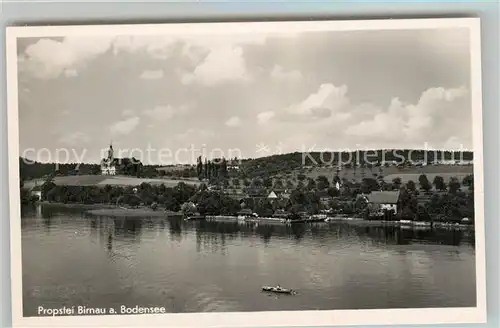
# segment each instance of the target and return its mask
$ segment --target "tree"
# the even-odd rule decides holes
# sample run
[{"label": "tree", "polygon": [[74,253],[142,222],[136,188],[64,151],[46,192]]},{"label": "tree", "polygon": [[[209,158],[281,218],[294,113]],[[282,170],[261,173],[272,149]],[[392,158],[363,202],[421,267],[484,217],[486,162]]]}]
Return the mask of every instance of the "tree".
[{"label": "tree", "polygon": [[227,162],[225,158],[223,156],[221,163],[219,165],[219,176],[223,178],[226,178],[228,174],[227,167]]},{"label": "tree", "polygon": [[409,220],[413,220],[415,217],[417,213],[418,209],[418,202],[416,196],[412,193],[408,192],[407,188],[402,188],[400,194],[398,202],[399,203],[399,207],[402,213],[402,217],[405,219]]},{"label": "tree", "polygon": [[243,183],[245,187],[249,187],[251,184],[251,183],[248,179],[244,179],[243,182]]},{"label": "tree", "polygon": [[309,178],[308,181],[306,188],[306,189],[310,191],[314,189],[315,189],[316,185],[315,181],[311,178]]},{"label": "tree", "polygon": [[274,188],[278,189],[282,189],[284,187],[283,182],[284,181],[280,178],[277,178],[274,183]]},{"label": "tree", "polygon": [[473,185],[474,177],[471,173],[470,175],[465,176],[463,179],[462,184],[465,186],[470,186],[472,183]]},{"label": "tree", "polygon": [[203,167],[202,158],[200,155],[197,160],[197,165],[196,169],[197,171],[197,175],[201,181],[203,171]]},{"label": "tree", "polygon": [[220,195],[220,201],[219,199],[220,205],[220,211],[219,211],[221,215],[236,215],[236,213],[240,210],[240,206],[239,202],[235,199],[227,196],[225,195]]},{"label": "tree", "polygon": [[261,199],[256,202],[256,203],[254,207],[254,212],[258,214],[259,216],[264,217],[273,215],[274,211],[272,204],[266,199]]},{"label": "tree", "polygon": [[421,174],[419,177],[419,182],[420,186],[423,190],[427,192],[432,189],[432,186],[427,177],[425,174]]},{"label": "tree", "polygon": [[286,188],[289,189],[293,189],[294,187],[294,185],[292,181],[291,180],[287,180],[286,183]]},{"label": "tree", "polygon": [[216,215],[220,214],[220,198],[218,194],[214,192],[203,192],[200,196],[197,203],[197,208],[198,212],[202,215]]},{"label": "tree", "polygon": [[255,187],[261,187],[263,184],[262,180],[258,178],[254,178],[252,181],[252,185]]},{"label": "tree", "polygon": [[410,180],[409,180],[406,185],[407,190],[411,192],[415,192],[416,190],[416,186],[414,181]]},{"label": "tree", "polygon": [[451,177],[449,183],[448,182],[449,192],[451,192],[449,193],[456,194],[459,189],[460,189],[461,185],[459,181],[456,177]]},{"label": "tree", "polygon": [[268,188],[271,188],[273,183],[272,179],[268,177],[265,177],[262,182],[264,186],[264,187]]},{"label": "tree", "polygon": [[341,207],[338,201],[339,200],[333,199],[332,199],[328,201],[328,207],[333,210],[339,210]]},{"label": "tree", "polygon": [[141,201],[141,200],[138,196],[134,195],[128,195],[128,197],[126,197],[126,204],[132,207],[136,207],[140,205]]},{"label": "tree", "polygon": [[205,179],[209,179],[210,177],[210,167],[209,163],[206,158],[205,160],[204,167],[204,177]]},{"label": "tree", "polygon": [[429,214],[427,209],[426,206],[422,205],[418,205],[417,211],[416,218],[418,221],[424,221],[428,222],[432,220],[432,218]]},{"label": "tree", "polygon": [[400,177],[397,177],[393,179],[392,182],[395,189],[400,189],[401,185],[402,185],[402,181]]},{"label": "tree", "polygon": [[240,179],[238,178],[234,178],[232,181],[233,186],[238,187],[240,186]]},{"label": "tree", "polygon": [[324,190],[329,188],[330,184],[327,177],[323,175],[321,175],[317,177],[316,181],[316,185],[318,190]]},{"label": "tree", "polygon": [[373,191],[377,191],[380,190],[380,186],[376,179],[370,178],[364,178],[362,181],[361,188],[363,193],[369,193]]},{"label": "tree", "polygon": [[196,212],[196,207],[194,203],[190,202],[185,202],[187,203],[182,204],[180,209],[184,215],[189,216],[187,215],[191,215]]},{"label": "tree", "polygon": [[305,187],[304,182],[302,181],[298,181],[296,188],[298,190],[303,190]]},{"label": "tree", "polygon": [[434,187],[435,185],[436,190],[440,190],[441,191],[446,190],[446,185],[444,181],[444,178],[440,176],[436,176],[433,181]]},{"label": "tree", "polygon": [[218,166],[215,161],[215,160],[211,162],[211,166],[212,176],[213,177],[217,178],[219,175],[219,171]]},{"label": "tree", "polygon": [[331,187],[329,188],[328,189],[328,195],[331,197],[338,197],[340,195],[340,191],[336,188],[335,187]]}]

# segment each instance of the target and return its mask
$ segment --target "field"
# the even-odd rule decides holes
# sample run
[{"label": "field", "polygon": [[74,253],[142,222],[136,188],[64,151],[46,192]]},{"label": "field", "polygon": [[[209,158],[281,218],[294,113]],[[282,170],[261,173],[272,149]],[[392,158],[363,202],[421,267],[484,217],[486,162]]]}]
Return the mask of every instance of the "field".
[{"label": "field", "polygon": [[[421,174],[426,174],[429,181],[432,182],[436,175],[442,176],[447,183],[451,177],[456,177],[461,181],[465,176],[473,173],[473,166],[436,165],[434,166],[404,168],[390,167],[363,169],[359,168],[356,170],[344,168],[338,175],[343,179],[361,181],[362,177],[368,178],[382,175],[385,181],[389,183],[396,177],[401,178],[402,182],[406,183],[411,180],[418,184],[418,179]],[[125,186],[136,186],[142,183],[157,184],[163,184],[167,187],[171,187],[175,186],[180,182],[192,185],[198,185],[200,182],[194,179],[176,180],[164,178],[154,178],[150,179],[125,176],[82,175],[81,175],[76,176],[58,176],[54,178],[54,183],[59,185],[98,186],[112,185]],[[285,187],[288,181],[296,186],[298,182],[298,177],[301,173],[307,178],[316,179],[320,175],[326,176],[331,182],[336,173],[335,168],[316,167],[310,168],[297,169],[287,174],[280,174],[275,176],[275,178],[281,178]],[[37,184],[40,185],[45,181],[43,179],[24,181],[24,188],[31,188]],[[243,185],[243,180],[239,179],[239,185],[234,189],[240,189]],[[231,179],[230,184],[232,185],[235,179]]]},{"label": "field", "polygon": [[[426,174],[429,180],[432,181],[436,175],[443,176],[446,182],[452,175],[460,178],[473,173],[473,166],[468,166],[436,165],[437,166],[414,167],[409,168],[383,167],[380,172],[380,168],[364,169],[359,168],[355,171],[352,169],[344,169],[338,173],[340,177],[350,180],[360,180],[364,171],[365,178],[374,177],[374,174],[383,176],[387,183],[399,176],[405,184],[408,180],[418,181],[418,177],[422,174]],[[293,178],[298,176],[302,172],[307,177],[315,179],[319,176],[323,175],[331,179],[336,174],[336,170],[332,168],[323,168],[319,167],[317,168],[297,170],[292,173],[290,177]]]},{"label": "field", "polygon": [[[351,168],[345,168],[338,173],[341,179],[345,178],[350,181],[354,180],[360,182],[364,176],[366,178],[374,178],[380,175],[384,177],[385,182],[390,183],[395,178],[400,177],[403,184],[411,180],[418,184],[420,174],[425,174],[430,182],[432,183],[435,177],[442,176],[447,184],[451,177],[456,177],[461,182],[465,176],[473,174],[473,166],[443,165],[429,165],[431,166],[419,167],[399,168],[394,166],[390,167],[384,167],[380,170],[378,167],[370,169],[365,168],[363,173],[363,169],[359,168],[356,171]],[[272,177],[281,179],[286,188],[287,183],[291,183],[295,187],[299,182],[298,176],[302,174],[307,178],[302,182],[307,183],[306,179],[311,178],[315,180],[320,176],[326,176],[331,183],[336,173],[336,169],[323,167],[307,168],[297,169],[287,174],[279,174]],[[240,190],[243,185],[243,180],[239,179],[239,186],[234,186],[234,179],[231,179],[230,184],[233,189]]]},{"label": "field", "polygon": [[[121,176],[86,175],[85,175],[79,176],[56,176],[53,180],[56,185],[90,186],[103,186],[107,185],[130,186],[136,186],[142,183],[157,184],[163,184],[167,187],[175,187],[179,182],[183,182],[187,184],[196,185],[200,183],[195,180],[187,180],[155,179],[137,178],[133,177]],[[40,185],[45,181],[42,179],[38,179],[36,180],[27,181],[23,184],[25,188],[31,188],[37,184]]]},{"label": "field", "polygon": [[179,182],[183,182],[187,184],[194,185],[198,185],[200,181],[192,180],[182,180],[160,179],[154,179],[138,178],[122,176],[115,176],[113,177],[108,177],[98,183],[100,185],[111,185],[132,186],[136,186],[142,184],[140,183],[156,184],[158,185],[163,184],[167,187],[172,187],[176,186]]},{"label": "field", "polygon": [[[359,168],[355,170],[345,168],[341,171],[339,173],[340,178],[345,178],[351,180],[361,181],[363,174],[365,178],[373,178],[382,174],[386,182],[390,182],[397,177],[401,178],[402,182],[406,183],[411,180],[418,183],[418,179],[421,174],[426,174],[428,180],[432,182],[435,176],[442,176],[446,182],[452,177],[456,177],[461,180],[466,176],[473,173],[473,166],[463,166],[437,165],[439,166],[414,167],[410,168],[384,167],[380,170],[380,168],[374,168],[370,169],[366,168],[364,170]],[[336,174],[336,170],[332,168],[328,168],[316,167],[316,168],[297,170],[294,171],[290,174],[281,176],[282,179],[287,180],[292,180],[294,184],[299,174],[303,174],[308,178],[316,179],[317,177],[322,175],[327,177],[331,181]]]}]

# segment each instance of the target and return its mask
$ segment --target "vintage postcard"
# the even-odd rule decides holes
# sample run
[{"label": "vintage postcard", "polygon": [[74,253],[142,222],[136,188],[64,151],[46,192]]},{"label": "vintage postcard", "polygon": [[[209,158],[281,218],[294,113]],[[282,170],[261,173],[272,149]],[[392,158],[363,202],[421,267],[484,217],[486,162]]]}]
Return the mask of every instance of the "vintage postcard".
[{"label": "vintage postcard", "polygon": [[7,47],[13,322],[15,326],[148,326],[193,327],[321,326],[368,324],[478,323],[486,321],[485,259],[480,54],[480,22],[477,18],[269,22],[7,27]]}]

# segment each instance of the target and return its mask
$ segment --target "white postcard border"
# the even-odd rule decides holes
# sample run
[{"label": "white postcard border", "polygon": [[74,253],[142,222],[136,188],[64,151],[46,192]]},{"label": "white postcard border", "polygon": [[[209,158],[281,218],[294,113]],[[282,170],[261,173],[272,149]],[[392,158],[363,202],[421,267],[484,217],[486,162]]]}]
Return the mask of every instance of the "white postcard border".
[{"label": "white postcard border", "polygon": [[[242,22],[236,23],[145,24],[129,25],[34,26],[26,27],[8,27],[6,32],[7,72],[9,176],[9,186],[11,241],[12,322],[14,327],[118,326],[124,327],[151,326],[196,327],[315,326],[350,325],[423,324],[468,323],[486,323],[486,294],[485,253],[483,147],[481,69],[480,24],[479,18],[450,18],[434,19],[357,20],[339,21]],[[20,208],[19,185],[19,145],[17,53],[17,38],[26,37],[58,36],[129,35],[187,35],[206,34],[209,27],[211,34],[220,34],[233,35],[237,33],[283,33],[323,31],[388,30],[411,29],[457,28],[468,28],[470,32],[471,68],[471,82],[473,129],[475,192],[476,258],[476,307],[464,308],[392,309],[360,310],[249,312],[233,313],[202,313],[184,314],[85,316],[59,317],[23,317]]]}]

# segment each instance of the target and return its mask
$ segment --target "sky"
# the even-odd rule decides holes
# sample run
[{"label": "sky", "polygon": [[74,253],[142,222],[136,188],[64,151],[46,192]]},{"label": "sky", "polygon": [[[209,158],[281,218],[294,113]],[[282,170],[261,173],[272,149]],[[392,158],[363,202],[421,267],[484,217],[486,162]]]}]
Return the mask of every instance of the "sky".
[{"label": "sky", "polygon": [[147,164],[190,163],[199,155],[251,158],[298,151],[308,151],[403,148],[472,149],[472,113],[470,93],[470,52],[468,30],[456,28],[413,30],[335,31],[277,34],[263,34],[176,36],[77,36],[18,39],[18,74],[20,153],[31,159],[43,161],[98,162],[111,141],[120,157],[135,156]]}]

